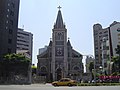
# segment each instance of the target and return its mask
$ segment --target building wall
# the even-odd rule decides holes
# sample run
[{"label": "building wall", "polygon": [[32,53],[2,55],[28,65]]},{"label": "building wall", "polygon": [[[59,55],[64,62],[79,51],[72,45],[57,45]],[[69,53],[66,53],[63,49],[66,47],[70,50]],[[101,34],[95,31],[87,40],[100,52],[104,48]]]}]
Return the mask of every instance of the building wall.
[{"label": "building wall", "polygon": [[[56,67],[54,72],[56,73],[52,73],[51,67],[52,68],[54,63],[50,62],[52,61],[52,59],[51,55],[48,54],[51,53],[52,50],[51,50],[50,46],[48,46],[49,48],[41,54],[40,53],[37,57],[38,59],[37,68],[38,66],[37,71],[37,75],[41,76],[45,76],[46,77],[46,81],[51,81],[53,78],[53,80],[57,80],[57,69],[60,69],[61,67],[62,71],[62,77],[60,78],[66,77],[70,77],[72,79],[76,79],[74,80],[81,79],[82,79],[82,75],[84,68],[83,69],[82,56],[80,55],[77,56],[76,53],[74,57],[73,53],[74,53],[72,49],[71,47],[71,50],[68,52],[71,53],[70,56],[67,61],[68,61],[68,68],[67,72],[68,71],[66,76],[64,76],[65,71],[64,70],[64,66],[63,68],[64,64],[64,63],[65,62],[61,61],[61,57],[60,59],[58,58],[56,59],[55,66]],[[51,73],[52,75],[54,74],[55,78],[54,76],[51,80]]]},{"label": "building wall", "polygon": [[116,49],[117,45],[120,45],[120,23],[116,23],[115,25],[111,25],[110,27],[110,31],[111,35],[110,34],[111,38],[112,46],[113,52],[113,56],[116,56],[115,47]]},{"label": "building wall", "polygon": [[17,35],[17,52],[24,51],[22,50],[28,51],[29,56],[30,54],[30,59],[32,59],[32,54],[33,40],[33,34],[29,32],[25,31],[22,29],[18,28]]},{"label": "building wall", "polygon": [[43,47],[45,48],[40,48],[39,50],[39,54],[38,55],[42,54],[43,52],[47,50],[47,46]]},{"label": "building wall", "polygon": [[2,59],[3,55],[4,55],[8,53],[15,53],[16,51],[16,46],[17,32],[18,22],[19,6],[19,0],[0,0],[0,59]]}]

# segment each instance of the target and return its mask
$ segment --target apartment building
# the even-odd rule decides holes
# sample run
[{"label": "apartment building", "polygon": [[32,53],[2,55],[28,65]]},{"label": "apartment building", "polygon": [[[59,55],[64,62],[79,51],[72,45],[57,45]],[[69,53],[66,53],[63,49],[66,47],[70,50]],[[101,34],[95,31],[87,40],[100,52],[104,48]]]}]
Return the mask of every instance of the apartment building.
[{"label": "apartment building", "polygon": [[33,34],[30,32],[24,31],[24,29],[18,28],[17,35],[17,51],[16,49],[17,53],[25,54],[24,55],[32,60],[32,55],[33,41]]},{"label": "apartment building", "polygon": [[94,44],[94,49],[96,64],[96,69],[100,69],[98,68],[102,66],[104,72],[106,71],[107,73],[109,68],[109,64],[111,60],[112,55],[113,56],[116,56],[115,49],[117,46],[118,45],[120,45],[120,22],[118,22],[114,21],[110,26],[106,28],[102,28],[102,25],[100,24],[94,24],[93,28]]}]

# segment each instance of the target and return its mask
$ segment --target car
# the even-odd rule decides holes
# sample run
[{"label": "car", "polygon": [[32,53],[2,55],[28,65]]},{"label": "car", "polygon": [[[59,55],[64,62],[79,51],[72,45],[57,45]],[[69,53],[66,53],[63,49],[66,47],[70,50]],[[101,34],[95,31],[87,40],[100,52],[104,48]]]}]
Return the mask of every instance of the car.
[{"label": "car", "polygon": [[55,86],[77,86],[77,81],[73,80],[69,78],[63,78],[58,81],[56,81],[52,82],[52,85]]}]

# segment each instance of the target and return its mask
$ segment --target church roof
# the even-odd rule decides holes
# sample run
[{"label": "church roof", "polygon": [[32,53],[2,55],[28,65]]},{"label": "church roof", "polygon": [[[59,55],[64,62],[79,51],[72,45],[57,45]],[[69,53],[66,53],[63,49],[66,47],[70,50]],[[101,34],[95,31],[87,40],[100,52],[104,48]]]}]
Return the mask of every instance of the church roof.
[{"label": "church roof", "polygon": [[75,50],[73,49],[72,48],[73,56],[74,57],[82,57],[82,54],[81,54]]},{"label": "church roof", "polygon": [[[62,13],[61,15],[61,10],[59,9],[58,12],[56,22],[54,26],[54,28],[60,29],[58,28],[62,29],[60,28],[65,28],[65,26],[63,22]],[[60,8],[61,7],[57,7],[59,8]]]}]

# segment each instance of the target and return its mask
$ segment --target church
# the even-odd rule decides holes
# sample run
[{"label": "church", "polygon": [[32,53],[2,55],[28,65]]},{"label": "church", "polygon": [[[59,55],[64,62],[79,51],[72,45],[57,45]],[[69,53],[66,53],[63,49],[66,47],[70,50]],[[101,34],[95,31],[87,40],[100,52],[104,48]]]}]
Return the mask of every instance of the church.
[{"label": "church", "polygon": [[58,80],[62,78],[66,78],[66,77],[76,80],[81,79],[82,77],[83,70],[84,70],[82,61],[83,57],[84,56],[75,50],[73,48],[71,44],[69,39],[67,37],[67,31],[66,26],[63,22],[62,14],[60,8],[61,8],[59,5],[58,9],[59,8],[55,24],[54,25],[52,31],[52,38],[49,43],[49,45],[45,48],[47,49],[43,49],[41,53],[40,52],[38,56],[37,54],[38,63],[37,64],[37,72],[38,76],[43,76],[45,77],[47,82],[49,81],[53,81]]}]

